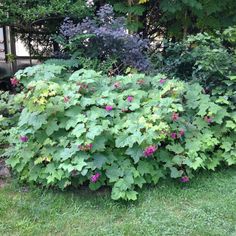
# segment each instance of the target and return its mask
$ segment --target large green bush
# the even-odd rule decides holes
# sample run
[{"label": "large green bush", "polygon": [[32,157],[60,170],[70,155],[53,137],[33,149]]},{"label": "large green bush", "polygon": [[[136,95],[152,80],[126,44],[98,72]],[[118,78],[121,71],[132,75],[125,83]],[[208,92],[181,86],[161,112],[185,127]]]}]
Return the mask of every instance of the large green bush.
[{"label": "large green bush", "polygon": [[137,196],[137,189],[147,183],[156,184],[160,178],[171,177],[186,181],[193,176],[193,171],[203,168],[213,170],[222,163],[229,165],[236,164],[236,112],[232,112],[231,103],[217,101],[204,92],[203,88],[197,83],[191,84],[181,81],[167,79],[162,74],[152,77],[147,77],[141,74],[108,78],[89,70],[81,70],[71,73],[62,66],[46,64],[28,68],[17,73],[16,77],[21,81],[25,88],[23,92],[17,95],[18,104],[22,104],[24,108],[21,113],[17,126],[11,129],[11,146],[5,154],[9,156],[8,163],[19,175],[22,181],[32,182],[46,186],[57,186],[63,189],[70,185],[77,186],[88,183],[91,189],[95,190],[104,185],[112,186],[112,199],[136,200]]},{"label": "large green bush", "polygon": [[222,96],[221,100],[233,104],[228,106],[232,111],[236,109],[234,104],[236,104],[236,82],[235,84],[236,76],[236,60],[235,47],[234,43],[236,39],[235,36],[235,28],[229,28],[222,33],[215,37],[205,33],[189,36],[187,39],[180,42],[166,44],[166,50],[161,54],[154,54],[152,59],[156,67],[159,72],[165,72],[168,76],[178,78],[181,80],[192,82],[198,82],[204,89],[206,93],[214,97],[215,100]]}]

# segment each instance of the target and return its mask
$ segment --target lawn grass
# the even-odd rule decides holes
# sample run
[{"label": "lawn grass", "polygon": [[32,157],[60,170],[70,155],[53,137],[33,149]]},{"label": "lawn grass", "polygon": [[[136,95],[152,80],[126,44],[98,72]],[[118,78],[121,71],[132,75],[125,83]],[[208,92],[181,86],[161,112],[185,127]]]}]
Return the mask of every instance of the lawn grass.
[{"label": "lawn grass", "polygon": [[110,194],[108,190],[105,190],[95,193],[88,190],[79,190],[75,192],[62,192],[41,190],[33,188],[27,192],[23,192],[21,187],[13,183],[0,190],[0,235],[35,235],[76,235],[80,236],[87,235],[106,236],[104,235],[115,236],[123,235],[132,236],[167,235],[180,236],[211,236],[215,235],[224,236],[236,236],[236,166],[228,169],[223,169],[213,173],[203,173],[196,177],[188,184],[186,188],[182,188],[182,184],[172,180],[163,181],[155,187],[146,187],[140,193],[138,201],[130,203],[124,202],[116,202],[110,199]]}]

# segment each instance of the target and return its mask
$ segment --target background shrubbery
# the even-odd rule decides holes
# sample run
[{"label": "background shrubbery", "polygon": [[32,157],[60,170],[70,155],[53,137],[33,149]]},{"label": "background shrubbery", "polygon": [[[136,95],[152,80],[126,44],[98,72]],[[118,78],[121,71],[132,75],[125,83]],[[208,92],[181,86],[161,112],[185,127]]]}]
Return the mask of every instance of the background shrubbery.
[{"label": "background shrubbery", "polygon": [[10,130],[10,140],[11,146],[5,154],[9,156],[8,162],[19,175],[21,180],[41,184],[45,186],[57,186],[62,188],[84,184],[89,184],[90,188],[95,190],[104,185],[112,186],[112,199],[120,199],[135,200],[137,196],[137,190],[147,183],[156,184],[160,178],[170,177],[177,178],[184,182],[192,178],[195,170],[203,168],[212,170],[222,163],[229,165],[236,164],[235,142],[236,114],[232,109],[230,102],[222,102],[223,96],[218,96],[218,100],[206,93],[198,83],[189,83],[169,78],[161,74],[151,77],[140,74],[131,74],[127,76],[107,77],[90,70],[80,70],[72,73],[62,66],[46,64],[19,71],[16,76],[24,86],[24,91],[15,98],[16,103],[23,106],[17,126]]},{"label": "background shrubbery", "polygon": [[150,66],[146,51],[148,48],[148,40],[144,40],[139,34],[129,34],[126,22],[124,17],[115,17],[115,14],[111,5],[106,4],[96,12],[96,16],[92,19],[86,18],[80,23],[76,24],[70,19],[66,18],[60,29],[60,33],[58,37],[56,37],[57,42],[62,46],[62,51],[61,53],[70,58],[77,61],[77,67],[79,66],[83,68],[93,69],[111,75],[124,74],[127,69],[134,69],[137,71],[148,71]]}]

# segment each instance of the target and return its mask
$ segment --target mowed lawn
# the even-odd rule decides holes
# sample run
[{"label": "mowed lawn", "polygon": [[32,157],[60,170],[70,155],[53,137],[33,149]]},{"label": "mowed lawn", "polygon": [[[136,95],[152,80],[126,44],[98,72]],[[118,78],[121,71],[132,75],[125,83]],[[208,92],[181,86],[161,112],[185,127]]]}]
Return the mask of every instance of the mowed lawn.
[{"label": "mowed lawn", "polygon": [[170,180],[162,181],[155,187],[146,187],[140,193],[138,201],[134,202],[116,202],[110,199],[110,194],[108,189],[97,192],[91,192],[85,189],[72,192],[49,191],[32,188],[26,191],[16,184],[12,183],[0,190],[0,235],[35,235],[76,235],[81,236],[86,235],[94,235],[98,236],[111,235],[117,236],[122,235],[132,236],[167,235],[208,236],[212,235],[227,236],[236,236],[236,166],[228,169],[222,169],[215,172],[199,173],[184,189],[182,184],[177,181]]}]

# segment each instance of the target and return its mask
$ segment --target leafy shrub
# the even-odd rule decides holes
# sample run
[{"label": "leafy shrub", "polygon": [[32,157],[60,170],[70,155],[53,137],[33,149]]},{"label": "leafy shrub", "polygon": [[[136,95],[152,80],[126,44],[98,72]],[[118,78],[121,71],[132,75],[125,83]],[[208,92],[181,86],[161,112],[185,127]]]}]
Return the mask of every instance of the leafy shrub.
[{"label": "leafy shrub", "polygon": [[17,127],[11,128],[11,146],[5,153],[9,156],[8,163],[19,175],[21,180],[40,184],[44,186],[56,186],[63,189],[70,185],[77,186],[87,183],[91,189],[95,190],[102,186],[107,185],[112,187],[112,199],[136,200],[137,196],[137,190],[147,183],[156,184],[161,177],[179,178],[182,182],[186,182],[193,177],[193,171],[203,168],[213,170],[222,163],[229,165],[236,164],[236,112],[228,113],[228,103],[218,104],[212,101],[210,95],[204,93],[202,88],[198,83],[190,84],[182,81],[166,79],[164,75],[159,74],[153,77],[148,77],[141,74],[112,77],[105,77],[91,70],[79,70],[71,74],[62,66],[48,65],[40,65],[20,71],[16,75],[25,87],[25,91],[18,95],[16,100],[24,107],[20,115]]},{"label": "leafy shrub", "polygon": [[85,18],[82,23],[75,24],[73,21],[67,18],[64,22],[60,29],[60,34],[57,40],[63,47],[64,52],[74,59],[78,59],[80,64],[83,68],[87,68],[114,74],[121,74],[129,67],[137,69],[139,71],[143,71],[147,70],[149,66],[149,62],[145,52],[148,47],[148,41],[143,39],[137,34],[130,34],[127,29],[124,17],[115,17],[112,6],[106,4],[97,11],[97,16],[92,19]]},{"label": "leafy shrub", "polygon": [[185,40],[178,42],[165,44],[166,48],[163,59],[163,63],[164,67],[163,70],[168,71],[182,79],[190,80],[194,79],[203,84],[206,83],[209,85],[213,85],[218,82],[219,79],[226,75],[228,75],[231,70],[236,70],[235,60],[235,56],[232,55],[223,44],[223,40],[220,35],[216,37],[211,36],[205,33],[202,34],[192,35]]},{"label": "leafy shrub", "polygon": [[203,87],[205,92],[215,97],[215,100],[224,102],[230,104],[227,109],[235,110],[236,98],[236,85],[235,81],[236,69],[236,55],[234,51],[233,43],[235,39],[233,28],[229,28],[221,35],[220,33],[216,38],[205,33],[203,34],[198,34],[194,36],[190,36],[185,40],[175,43],[170,43],[166,45],[167,47],[162,56],[156,54],[155,57],[159,56],[159,59],[154,59],[154,61],[158,62],[158,71],[167,73],[171,77],[173,76],[182,80],[193,82],[199,82]]},{"label": "leafy shrub", "polygon": [[19,112],[20,108],[18,104],[14,101],[15,95],[8,92],[6,92],[0,91],[0,158],[4,152],[4,149],[9,145],[8,141],[9,131],[10,127],[14,126],[16,124],[19,117]]}]

